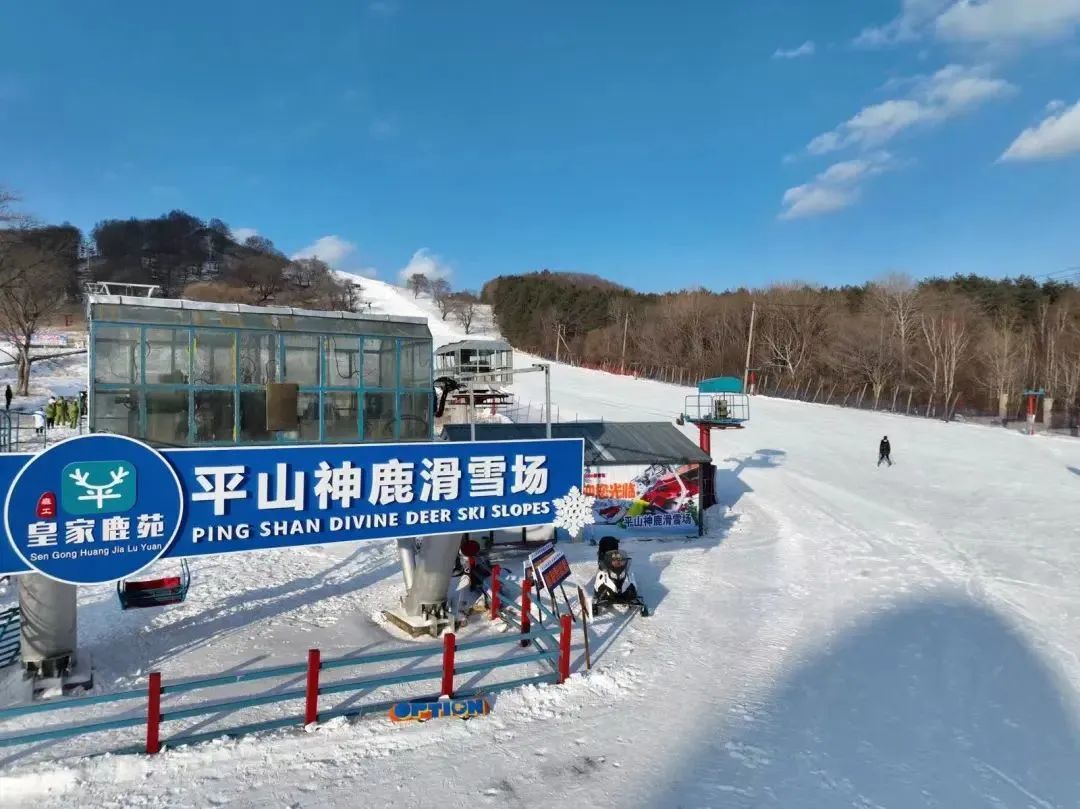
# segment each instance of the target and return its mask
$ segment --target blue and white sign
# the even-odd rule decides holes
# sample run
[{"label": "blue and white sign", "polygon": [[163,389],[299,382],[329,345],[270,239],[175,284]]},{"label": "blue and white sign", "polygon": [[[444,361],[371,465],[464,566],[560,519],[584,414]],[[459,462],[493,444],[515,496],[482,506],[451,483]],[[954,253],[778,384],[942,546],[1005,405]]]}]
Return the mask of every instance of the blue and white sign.
[{"label": "blue and white sign", "polygon": [[555,501],[583,482],[583,441],[574,439],[504,442],[277,446],[155,450],[133,439],[97,434],[70,439],[33,456],[0,456],[0,481],[8,485],[5,519],[9,542],[0,544],[0,573],[37,572],[72,583],[104,583],[128,577],[160,557],[178,558],[348,541],[487,531],[553,523],[557,514]]},{"label": "blue and white sign", "polygon": [[[31,458],[16,475],[8,488],[4,514],[7,533],[15,553],[25,565],[54,579],[76,584],[108,582],[136,573],[163,555],[181,528],[185,499],[175,470],[162,455],[141,442],[121,436],[98,434],[71,438]],[[56,505],[56,491],[60,490],[59,509]]]}]

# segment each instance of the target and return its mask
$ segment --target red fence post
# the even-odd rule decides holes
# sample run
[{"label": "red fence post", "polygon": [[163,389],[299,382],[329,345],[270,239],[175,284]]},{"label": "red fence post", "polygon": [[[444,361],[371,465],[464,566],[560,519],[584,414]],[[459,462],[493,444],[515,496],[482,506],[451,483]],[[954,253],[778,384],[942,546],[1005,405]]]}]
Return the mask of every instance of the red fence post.
[{"label": "red fence post", "polygon": [[321,655],[319,649],[309,649],[308,654],[306,688],[305,715],[305,726],[318,722],[318,709],[319,675],[321,664]]},{"label": "red fence post", "polygon": [[160,705],[161,693],[161,672],[152,672],[149,674],[148,691],[147,724],[146,737],[146,753],[150,755],[157,754],[160,749],[160,742],[159,731],[161,715]]},{"label": "red fence post", "polygon": [[454,681],[454,673],[456,642],[456,638],[453,632],[444,634],[443,657],[443,664],[441,696],[453,697]]},{"label": "red fence post", "polygon": [[560,639],[560,647],[558,663],[559,683],[563,683],[568,679],[570,671],[571,627],[571,617],[567,614],[563,614],[560,619],[561,624]]},{"label": "red fence post", "polygon": [[491,574],[492,578],[492,594],[490,612],[490,618],[493,620],[497,618],[500,608],[500,598],[501,584],[500,575],[501,569],[499,565],[493,565]]},{"label": "red fence post", "polygon": [[[521,616],[521,632],[523,636],[529,634],[531,630],[531,591],[533,584],[532,579],[526,578],[522,583]],[[526,638],[520,641],[521,646],[528,646],[529,642]]]}]

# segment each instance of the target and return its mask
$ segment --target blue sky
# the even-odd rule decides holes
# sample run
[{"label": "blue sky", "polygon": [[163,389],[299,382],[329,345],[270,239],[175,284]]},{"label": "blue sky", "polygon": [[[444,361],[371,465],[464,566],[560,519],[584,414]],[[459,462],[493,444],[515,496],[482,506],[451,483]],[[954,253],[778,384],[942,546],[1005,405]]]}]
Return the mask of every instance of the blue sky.
[{"label": "blue sky", "polygon": [[0,26],[0,182],[21,195],[23,208],[41,218],[89,227],[102,218],[156,215],[176,207],[266,235],[289,254],[318,252],[341,267],[394,278],[408,265],[450,274],[455,286],[475,288],[497,274],[548,268],[592,272],[642,289],[753,286],[794,278],[832,284],[861,282],[887,271],[1044,275],[1080,263],[1080,0],[831,0],[532,2],[521,0],[365,0],[360,2],[68,3],[7,3]]}]

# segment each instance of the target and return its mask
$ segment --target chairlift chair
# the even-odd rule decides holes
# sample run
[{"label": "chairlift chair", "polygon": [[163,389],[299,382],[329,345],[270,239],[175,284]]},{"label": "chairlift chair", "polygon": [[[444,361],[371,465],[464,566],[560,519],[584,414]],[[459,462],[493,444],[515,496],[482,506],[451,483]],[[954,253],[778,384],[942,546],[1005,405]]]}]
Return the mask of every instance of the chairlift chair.
[{"label": "chairlift chair", "polygon": [[190,585],[191,576],[189,566],[186,560],[181,560],[181,570],[179,576],[134,581],[122,580],[117,583],[117,593],[122,610],[140,608],[159,607],[181,603],[185,601]]}]

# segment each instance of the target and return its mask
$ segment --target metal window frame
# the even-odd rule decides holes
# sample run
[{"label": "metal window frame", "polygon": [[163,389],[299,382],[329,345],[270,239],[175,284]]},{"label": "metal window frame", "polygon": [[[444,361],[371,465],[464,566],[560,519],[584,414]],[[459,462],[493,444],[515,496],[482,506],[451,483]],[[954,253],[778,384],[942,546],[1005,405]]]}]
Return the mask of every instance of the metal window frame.
[{"label": "metal window frame", "polygon": [[[137,437],[146,438],[148,426],[147,395],[155,393],[187,393],[187,446],[259,445],[300,443],[305,439],[288,437],[284,431],[277,431],[272,439],[267,441],[241,439],[241,393],[265,391],[265,384],[242,383],[240,374],[241,338],[248,335],[276,335],[274,381],[284,381],[286,362],[286,344],[290,335],[315,338],[318,372],[317,385],[299,385],[299,393],[318,396],[318,443],[382,443],[364,437],[365,397],[367,393],[392,394],[394,406],[392,441],[401,440],[403,396],[417,394],[433,396],[431,385],[434,366],[434,345],[429,339],[359,333],[351,335],[222,326],[155,324],[116,320],[91,320],[89,327],[88,405],[90,430],[96,431],[97,421],[93,402],[97,394],[120,390],[136,392],[138,396]],[[146,376],[147,330],[164,330],[187,333],[186,384],[148,382]],[[99,381],[96,345],[100,329],[125,328],[134,330],[138,339],[136,350],[138,373],[134,382]],[[196,331],[228,332],[232,338],[233,383],[201,385],[194,382],[197,346]],[[231,392],[233,396],[233,424],[231,440],[197,441],[195,395],[204,392]],[[393,387],[365,384],[363,369],[366,340],[394,341],[394,374]],[[326,434],[327,393],[357,394],[356,435],[328,440]],[[330,381],[329,365],[334,348],[341,339],[356,342],[360,359],[355,386],[326,384]],[[417,343],[426,343],[428,347],[428,378],[424,386],[402,387],[402,349]],[[434,420],[431,416],[426,434],[411,437],[406,440],[434,440]]]}]

